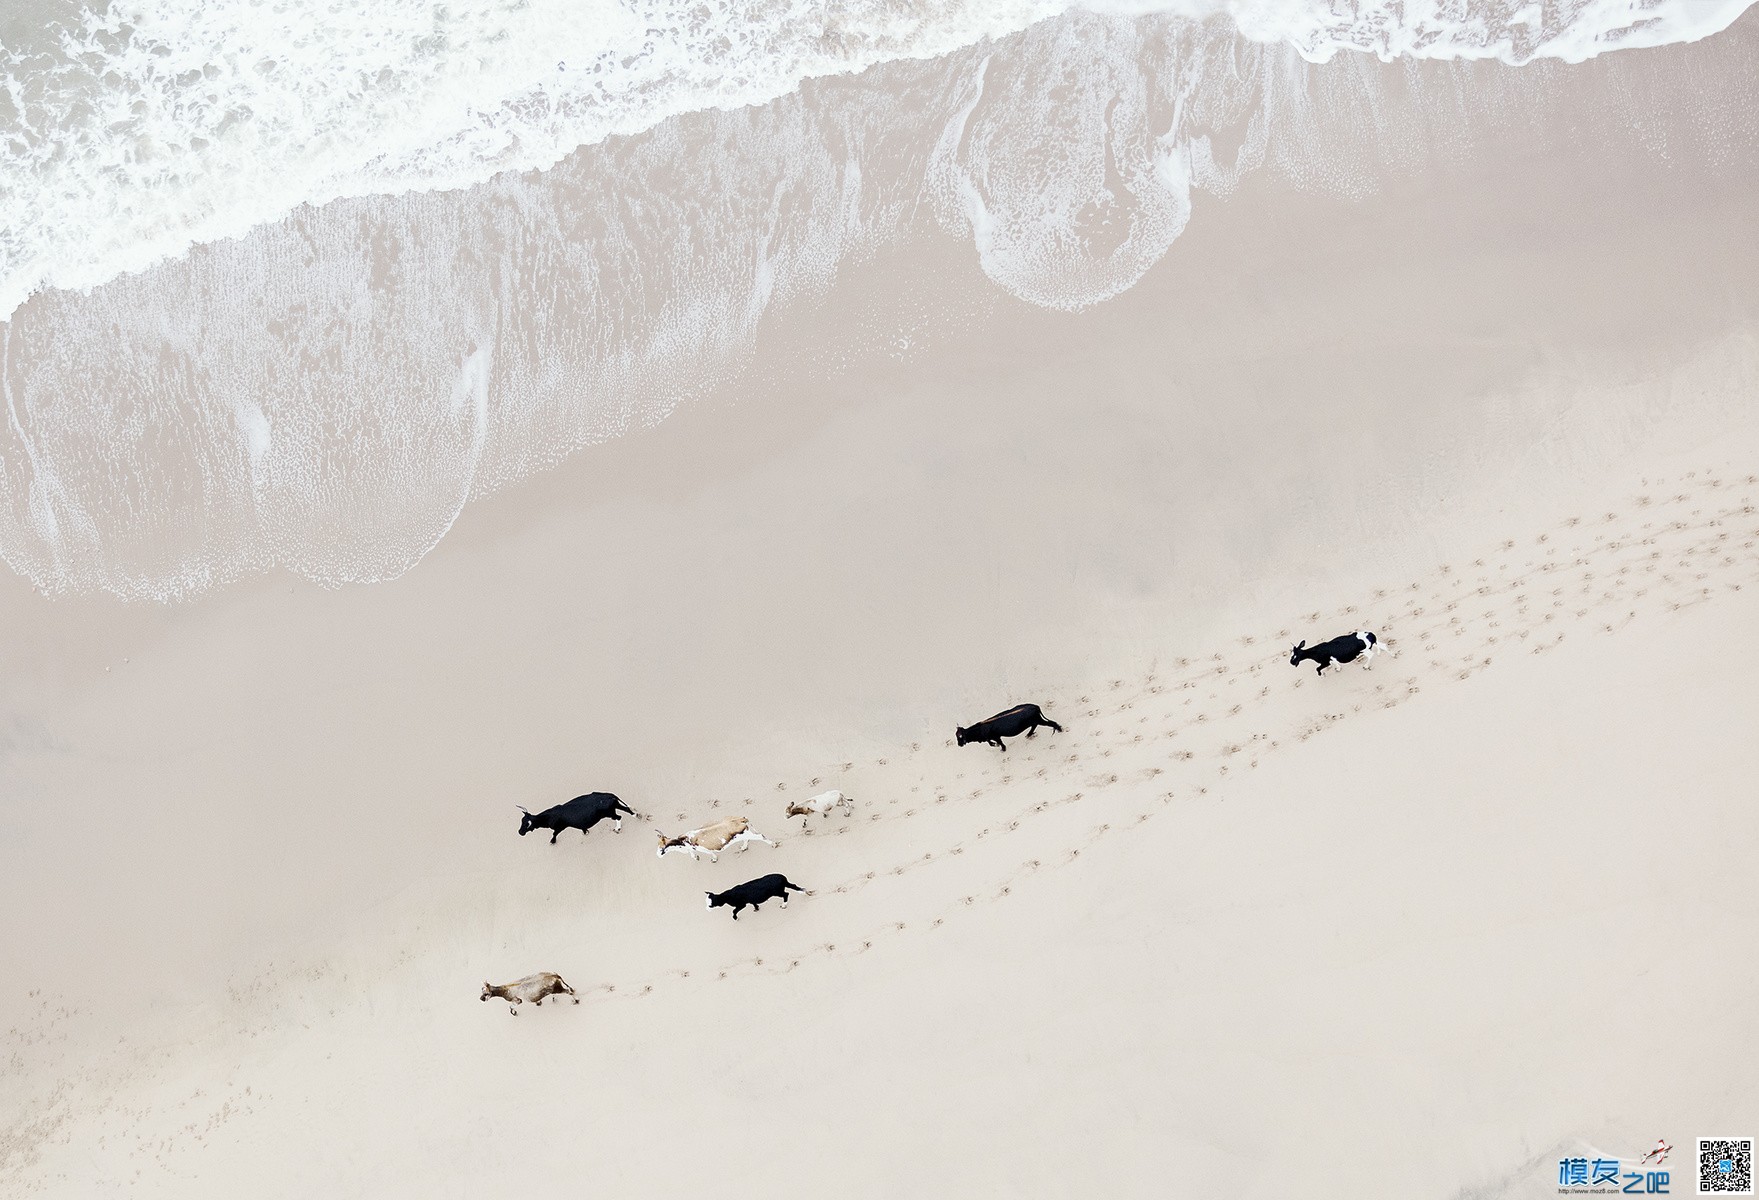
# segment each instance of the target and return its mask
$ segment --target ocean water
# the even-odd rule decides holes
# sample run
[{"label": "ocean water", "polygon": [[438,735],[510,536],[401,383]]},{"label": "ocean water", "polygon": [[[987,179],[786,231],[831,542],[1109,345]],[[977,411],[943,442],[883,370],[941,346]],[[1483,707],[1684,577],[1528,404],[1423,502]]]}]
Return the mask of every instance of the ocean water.
[{"label": "ocean water", "polygon": [[[1132,287],[1194,219],[1194,197],[1225,198],[1248,172],[1269,169],[1301,185],[1351,194],[1536,111],[1557,74],[1603,54],[1713,37],[1752,0],[1199,0],[1072,7],[1044,0],[685,3],[680,0],[385,0],[122,0],[8,15],[0,34],[0,557],[42,589],[170,599],[277,566],[332,585],[395,577],[433,548],[466,503],[583,447],[654,422],[746,363],[763,316],[828,286],[842,266],[930,223],[967,243],[996,287],[1031,304],[1078,312]],[[1633,65],[1627,105],[1601,116],[1608,129],[1639,127],[1653,104],[1699,104],[1702,156],[1752,144],[1750,95],[1654,96]],[[1447,63],[1417,78],[1383,64]]]}]

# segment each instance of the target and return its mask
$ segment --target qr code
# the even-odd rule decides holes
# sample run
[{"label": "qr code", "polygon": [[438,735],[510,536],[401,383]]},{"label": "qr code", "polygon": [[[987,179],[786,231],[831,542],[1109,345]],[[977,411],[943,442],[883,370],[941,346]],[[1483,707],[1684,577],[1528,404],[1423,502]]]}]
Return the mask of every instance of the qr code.
[{"label": "qr code", "polygon": [[1697,1142],[1698,1154],[1698,1195],[1741,1196],[1754,1196],[1752,1174],[1752,1154],[1753,1140],[1749,1138],[1699,1138]]}]

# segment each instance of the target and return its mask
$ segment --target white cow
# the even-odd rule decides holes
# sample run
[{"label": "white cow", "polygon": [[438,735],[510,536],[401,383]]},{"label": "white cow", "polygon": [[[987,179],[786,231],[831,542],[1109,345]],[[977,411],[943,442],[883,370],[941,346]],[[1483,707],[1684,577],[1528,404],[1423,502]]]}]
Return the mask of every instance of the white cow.
[{"label": "white cow", "polygon": [[658,834],[659,841],[658,856],[663,857],[670,851],[686,852],[695,862],[705,852],[712,861],[717,861],[720,852],[736,844],[743,850],[750,842],[760,842],[774,847],[778,844],[751,829],[747,817],[737,816],[694,830],[675,838],[669,838],[662,833]]},{"label": "white cow", "polygon": [[[848,811],[853,811],[854,799],[837,790],[831,790],[812,797],[802,802],[790,803],[787,808],[786,816],[790,817],[798,815],[808,819],[812,815],[828,815],[832,810],[840,807]],[[803,830],[809,821],[803,819]]]}]

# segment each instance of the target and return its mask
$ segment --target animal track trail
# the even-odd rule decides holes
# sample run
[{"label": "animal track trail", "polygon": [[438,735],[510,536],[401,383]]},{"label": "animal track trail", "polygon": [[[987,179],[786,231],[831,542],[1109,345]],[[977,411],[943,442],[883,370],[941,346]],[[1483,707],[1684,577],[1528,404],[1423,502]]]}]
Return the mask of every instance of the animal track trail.
[{"label": "animal track trail", "polygon": [[[1244,739],[1211,737],[1210,756],[1229,760],[1245,752],[1249,742],[1254,751],[1250,764],[1255,767],[1265,754],[1274,753],[1287,741],[1302,742],[1345,720],[1402,703],[1420,695],[1426,682],[1443,681],[1447,675],[1466,680],[1494,665],[1498,635],[1491,631],[1510,626],[1505,636],[1526,640],[1554,617],[1550,612],[1535,622],[1526,606],[1531,598],[1518,590],[1529,585],[1524,574],[1492,586],[1473,579],[1453,594],[1448,608],[1457,609],[1464,595],[1492,600],[1492,606],[1460,621],[1460,637],[1470,636],[1473,624],[1481,627],[1475,643],[1465,648],[1456,667],[1431,660],[1427,672],[1420,666],[1388,684],[1376,684],[1372,694],[1379,699],[1352,703],[1346,710],[1319,714],[1284,730],[1256,729]],[[837,891],[852,890],[883,876],[891,878],[962,855],[969,846],[1003,837],[1055,809],[1074,805],[1123,781],[1118,774],[1109,772],[1087,778],[1087,789],[1065,794],[1060,800],[1029,803],[1012,820],[990,820],[966,841],[956,842],[937,854],[930,852],[893,866],[884,874],[869,871],[837,887]],[[1175,727],[1153,731],[1164,737],[1221,725],[1251,714],[1268,696],[1263,690],[1243,704],[1205,708],[1178,721],[1177,714],[1185,705],[1159,704],[1160,720]],[[1042,859],[1031,860],[982,888],[970,890],[949,907],[948,916],[987,900],[993,902],[1009,895],[1019,881],[1046,868]],[[1178,792],[1168,791],[1125,820],[1096,824],[1080,844],[1069,849],[1065,862],[1078,861],[1082,851],[1119,827],[1134,828],[1172,804]],[[1708,580],[1714,571],[1738,575],[1718,581],[1734,589],[1759,577],[1759,562],[1749,553],[1744,559],[1730,554],[1714,560],[1708,569],[1694,575],[1693,582]],[[1570,572],[1579,572],[1583,583],[1592,584],[1596,559],[1616,556],[1629,548],[1629,540],[1617,540],[1570,548],[1574,555]],[[1227,762],[1212,764],[1213,769],[1181,773],[1185,794],[1194,797],[1208,796],[1212,785],[1226,777]],[[1727,536],[1692,539],[1675,549],[1687,565],[1704,565],[1706,552],[1724,545]],[[1415,604],[1399,615],[1411,623],[1400,622],[1401,639],[1431,635],[1442,625],[1436,621],[1423,625],[1424,606]],[[1597,603],[1575,611],[1576,622],[1585,623],[1599,606],[1630,599],[1614,589],[1603,589]],[[1145,779],[1197,759],[1201,750],[1185,749],[1173,752],[1163,766],[1144,773]],[[1666,600],[1674,608],[1706,601],[1714,592],[1701,585],[1693,593]],[[1635,619],[1639,611],[1628,606],[1614,622],[1600,622],[1601,632],[1616,632]],[[1697,523],[1678,523],[1672,534],[1689,538],[1726,514]],[[1547,640],[1531,647],[1536,654],[1563,641],[1566,631],[1558,630]],[[1187,688],[1218,667],[1214,660],[1183,681]],[[1112,729],[1111,738],[1128,738],[1128,745],[1139,740],[1127,729]],[[1121,702],[1112,708],[1113,715],[1132,710],[1140,700],[1127,707]],[[1165,694],[1164,687],[1157,691],[1144,691],[1143,702]],[[1445,564],[1438,572],[1444,579],[1455,572]],[[1236,639],[1243,650],[1252,648],[1253,640]],[[1509,564],[1497,562],[1496,569],[1506,576]],[[1420,592],[1420,584],[1407,585],[1407,593]],[[1393,622],[1383,622],[1381,626],[1391,631]],[[1208,704],[1215,706],[1216,696],[1211,693]],[[1196,664],[1181,660],[1188,669]]]},{"label": "animal track trail", "polygon": [[[894,796],[857,796],[870,819],[812,828],[811,838],[857,835],[876,821],[917,820],[930,811],[953,818],[931,844],[795,899],[795,905],[833,901],[883,881],[939,880],[906,918],[828,937],[797,949],[669,968],[632,980],[607,980],[578,989],[602,1003],[638,1001],[669,988],[707,986],[743,974],[788,974],[821,959],[858,958],[896,938],[940,929],[980,906],[1005,902],[1032,879],[1078,863],[1109,836],[1140,827],[1176,805],[1225,802],[1226,769],[1244,770],[1338,726],[1414,700],[1427,689],[1465,680],[1492,668],[1505,645],[1538,655],[1556,647],[1571,633],[1614,637],[1641,616],[1687,608],[1759,583],[1759,521],[1752,497],[1737,486],[1697,500],[1699,511],[1654,527],[1609,534],[1575,518],[1530,540],[1544,561],[1519,566],[1490,554],[1470,572],[1442,563],[1429,577],[1375,590],[1377,602],[1399,597],[1392,612],[1335,610],[1382,632],[1398,654],[1366,674],[1344,666],[1345,679],[1296,677],[1222,698],[1216,690],[1193,696],[1205,682],[1222,687],[1280,664],[1294,631],[1280,629],[1268,647],[1257,634],[1234,638],[1228,654],[1186,659],[1101,690],[1105,701],[1053,691],[1046,706],[1085,704],[1102,727],[1102,747],[1151,745],[1165,748],[1148,770],[1100,770],[1103,756],[1059,752],[1053,740],[1046,764],[1016,778],[999,755],[975,771],[970,797],[955,800],[946,779],[929,776],[912,760]],[[1041,852],[977,880],[958,876],[980,846],[988,857],[1033,823],[1067,818],[1098,804],[1110,805],[1051,855]],[[0,1171],[19,1164],[20,1147],[43,1144],[66,1118],[64,1105],[42,1107],[37,1125],[0,1130]],[[1277,715],[1273,701],[1310,697],[1327,711]],[[895,801],[913,785],[934,793],[901,813]],[[1639,509],[1685,504],[1695,493],[1682,486],[1669,501]],[[819,769],[817,779],[855,769],[851,761]],[[1502,542],[1504,556],[1526,543]],[[1446,643],[1450,654],[1422,653]]]}]

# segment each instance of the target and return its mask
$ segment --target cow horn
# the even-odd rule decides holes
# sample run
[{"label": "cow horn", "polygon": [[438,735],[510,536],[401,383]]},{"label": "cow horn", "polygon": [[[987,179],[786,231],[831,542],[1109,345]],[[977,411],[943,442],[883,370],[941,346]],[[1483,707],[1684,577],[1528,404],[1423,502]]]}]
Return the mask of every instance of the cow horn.
[{"label": "cow horn", "polygon": [[516,807],[523,813],[527,813],[529,816],[529,811],[522,806],[516,805]]}]

